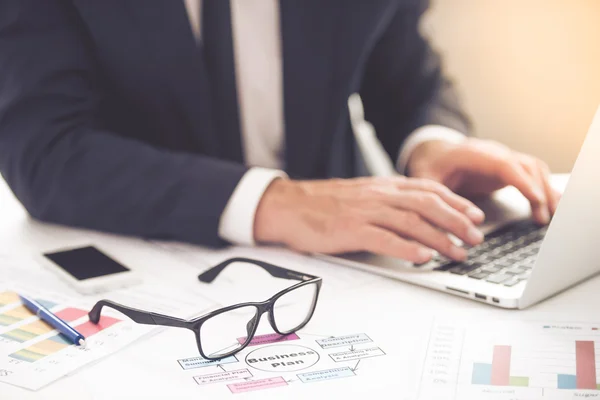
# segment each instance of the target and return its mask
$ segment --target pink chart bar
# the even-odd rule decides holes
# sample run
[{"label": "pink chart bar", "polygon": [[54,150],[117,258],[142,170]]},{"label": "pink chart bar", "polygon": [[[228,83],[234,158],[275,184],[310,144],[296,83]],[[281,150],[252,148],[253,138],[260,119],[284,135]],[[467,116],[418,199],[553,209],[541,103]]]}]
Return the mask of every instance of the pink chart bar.
[{"label": "pink chart bar", "polygon": [[274,378],[270,378],[253,381],[249,381],[231,384],[227,385],[232,393],[240,393],[259,390],[266,389],[283,386],[287,386],[288,384],[283,377],[276,377]]},{"label": "pink chart bar", "polygon": [[[275,333],[271,334],[268,334],[256,336],[252,339],[248,346],[260,345],[267,344],[276,343],[293,340],[299,340],[300,338],[294,333],[287,335],[283,336]],[[241,344],[245,343],[248,337],[237,338],[237,341]]]},{"label": "pink chart bar", "polygon": [[511,346],[498,346],[500,345],[494,347],[491,378],[491,385],[498,386],[509,386],[510,380],[511,352]]},{"label": "pink chart bar", "polygon": [[595,352],[595,343],[592,341],[576,341],[576,383],[577,389],[585,389],[596,390],[597,386],[596,375],[597,377]]}]

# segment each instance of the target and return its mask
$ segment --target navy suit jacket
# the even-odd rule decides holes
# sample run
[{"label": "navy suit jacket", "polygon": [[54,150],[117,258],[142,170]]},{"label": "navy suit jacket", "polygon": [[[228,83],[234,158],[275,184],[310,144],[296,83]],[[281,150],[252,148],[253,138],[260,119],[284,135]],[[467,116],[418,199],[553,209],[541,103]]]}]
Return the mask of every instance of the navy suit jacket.
[{"label": "navy suit jacket", "polygon": [[[246,171],[241,144],[233,62],[226,63],[219,76],[219,91],[212,91],[201,50],[196,44],[182,0],[0,0],[0,171],[15,194],[33,217],[46,221],[130,235],[213,245],[222,243],[217,234],[219,218],[236,185]],[[428,5],[423,0],[281,0],[281,15],[285,132],[285,171],[295,178],[353,177],[357,172],[346,101],[351,92],[361,92],[366,112],[387,152],[395,160],[406,136],[420,125],[439,124],[466,131],[467,123],[458,106],[451,86],[441,73],[439,59],[418,32],[419,19]],[[213,57],[232,58],[231,45]]]}]

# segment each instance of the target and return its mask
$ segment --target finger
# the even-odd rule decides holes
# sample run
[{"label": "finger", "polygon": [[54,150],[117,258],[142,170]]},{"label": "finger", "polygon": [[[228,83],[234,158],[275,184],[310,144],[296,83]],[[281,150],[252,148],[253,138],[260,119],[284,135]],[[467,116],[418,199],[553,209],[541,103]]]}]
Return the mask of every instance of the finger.
[{"label": "finger", "polygon": [[528,157],[521,160],[521,164],[524,170],[529,174],[536,184],[544,193],[545,203],[536,207],[532,205],[532,213],[534,220],[543,225],[548,224],[550,220],[550,215],[549,204],[546,191],[545,190],[544,178],[536,160]]},{"label": "finger", "polygon": [[434,227],[417,213],[412,211],[401,211],[391,208],[382,208],[373,216],[372,223],[392,231],[400,235],[401,237],[414,240],[454,260],[461,261],[465,260],[467,256],[466,250],[455,245],[450,239],[447,234]]},{"label": "finger", "polygon": [[460,157],[456,162],[466,169],[479,172],[486,175],[491,179],[497,179],[501,181],[502,185],[510,185],[516,187],[528,200],[531,203],[532,209],[536,209],[547,202],[543,190],[525,170],[514,153],[504,146],[492,143],[492,148],[483,151],[474,147],[470,151],[466,152],[464,157]]},{"label": "finger", "polygon": [[520,163],[512,160],[499,161],[497,174],[504,184],[513,186],[519,190],[527,199],[531,203],[532,210],[536,210],[542,206],[546,207],[547,201],[544,193],[542,189],[532,177],[532,176],[527,173]]},{"label": "finger", "polygon": [[368,225],[363,228],[356,237],[358,241],[356,248],[381,255],[394,257],[420,264],[430,261],[433,255],[432,251],[417,243],[411,242],[386,229],[372,225]]},{"label": "finger", "polygon": [[553,216],[557,211],[560,201],[562,198],[562,193],[551,185],[552,195],[552,201],[551,212]]},{"label": "finger", "polygon": [[471,245],[476,245],[481,243],[484,237],[483,233],[475,226],[471,220],[444,201],[442,197],[432,192],[409,190],[401,193],[393,198],[396,207],[413,212],[419,215],[427,221],[445,231],[454,235],[465,242]]},{"label": "finger", "polygon": [[546,163],[540,160],[537,160],[538,167],[541,173],[543,180],[544,187],[548,201],[551,215],[553,215],[556,211],[559,202],[561,197],[561,193],[552,186],[551,181],[551,174],[550,169]]},{"label": "finger", "polygon": [[454,193],[447,187],[439,183],[430,180],[422,179],[408,179],[398,184],[401,189],[408,189],[426,191],[434,193],[440,197],[443,201],[456,210],[467,216],[473,223],[478,224],[482,223],[485,219],[485,215],[483,211],[473,203],[467,199]]}]

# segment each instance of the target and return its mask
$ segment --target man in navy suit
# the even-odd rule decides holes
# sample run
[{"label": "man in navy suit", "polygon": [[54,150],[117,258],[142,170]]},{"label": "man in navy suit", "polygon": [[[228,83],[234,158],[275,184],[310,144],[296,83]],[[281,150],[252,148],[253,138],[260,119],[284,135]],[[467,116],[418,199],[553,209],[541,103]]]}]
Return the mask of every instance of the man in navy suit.
[{"label": "man in navy suit", "polygon": [[[469,125],[441,68],[439,58],[417,29],[428,2],[417,0],[0,0],[0,172],[32,216],[46,221],[118,233],[210,245],[226,243],[281,243],[298,250],[330,253],[365,250],[418,262],[428,261],[434,249],[458,261],[467,254],[448,239],[449,232],[474,245],[483,239],[476,226],[484,219],[483,213],[462,195],[487,194],[506,185],[514,185],[531,201],[534,217],[543,224],[555,210],[559,195],[549,186],[546,164],[495,143],[467,137]],[[379,139],[403,176],[395,178],[360,177],[360,163],[349,121],[347,98],[355,92],[361,95],[367,120],[374,125]]]}]

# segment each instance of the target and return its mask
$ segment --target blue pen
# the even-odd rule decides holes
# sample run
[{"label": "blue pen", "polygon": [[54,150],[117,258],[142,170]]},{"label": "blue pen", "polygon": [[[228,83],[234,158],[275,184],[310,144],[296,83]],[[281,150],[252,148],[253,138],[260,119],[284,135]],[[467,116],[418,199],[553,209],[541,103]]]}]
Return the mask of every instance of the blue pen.
[{"label": "blue pen", "polygon": [[64,321],[58,317],[38,302],[25,296],[19,295],[21,301],[29,311],[36,314],[39,318],[50,325],[55,329],[68,338],[73,344],[85,347],[85,337],[74,329]]}]

